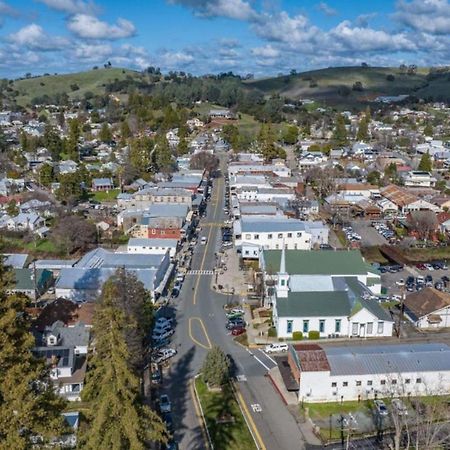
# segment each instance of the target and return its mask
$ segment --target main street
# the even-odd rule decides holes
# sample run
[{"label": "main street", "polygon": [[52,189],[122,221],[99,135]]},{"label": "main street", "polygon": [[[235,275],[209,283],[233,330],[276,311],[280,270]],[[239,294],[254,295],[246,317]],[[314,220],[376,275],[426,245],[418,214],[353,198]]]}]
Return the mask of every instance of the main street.
[{"label": "main street", "polygon": [[[173,342],[178,352],[164,381],[164,391],[169,393],[172,402],[175,425],[175,436],[182,449],[190,450],[207,448],[206,436],[201,426],[199,412],[193,400],[192,378],[200,371],[207,352],[214,345],[220,346],[233,360],[238,387],[247,421],[259,448],[270,450],[292,450],[305,448],[305,443],[298,424],[274,389],[265,375],[273,362],[258,350],[254,353],[234,342],[225,329],[225,318],[223,307],[227,300],[225,296],[214,291],[211,287],[212,275],[187,275],[179,297],[172,303],[176,316],[176,332]],[[197,245],[192,259],[191,270],[213,270],[216,262],[216,253],[220,245],[221,235],[219,226],[202,225],[201,235],[208,238],[206,245]],[[224,179],[220,177],[215,179],[207,214],[203,222],[211,224],[222,223],[224,219],[223,209],[225,192]],[[225,158],[221,159],[222,173],[226,171]]]}]

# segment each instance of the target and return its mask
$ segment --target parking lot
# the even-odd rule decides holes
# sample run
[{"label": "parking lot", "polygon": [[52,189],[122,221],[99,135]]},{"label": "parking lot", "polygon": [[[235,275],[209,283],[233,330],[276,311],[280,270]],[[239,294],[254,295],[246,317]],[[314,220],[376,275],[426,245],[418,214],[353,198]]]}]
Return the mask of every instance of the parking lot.
[{"label": "parking lot", "polygon": [[[446,282],[447,283],[442,282],[442,277],[449,277],[450,274],[448,269],[436,269],[432,267],[427,267],[419,268],[415,266],[404,266],[401,270],[393,271],[387,271],[381,274],[382,286],[387,289],[387,295],[390,296],[394,295],[401,296],[404,292],[406,295],[410,292],[417,292],[417,277],[423,277],[424,281],[423,285],[426,285],[425,280],[427,276],[432,278],[427,284],[435,287],[436,282],[441,281],[442,283],[442,290],[445,291],[450,292],[450,283]],[[406,285],[409,277],[414,277],[414,289],[407,289]],[[420,287],[426,287],[424,286],[420,286],[423,283],[418,283]],[[392,266],[383,266],[386,267],[393,267]]]},{"label": "parking lot", "polygon": [[355,233],[361,236],[361,245],[367,247],[387,244],[388,242],[383,235],[379,232],[372,225],[372,221],[360,220],[352,221],[351,225]]}]

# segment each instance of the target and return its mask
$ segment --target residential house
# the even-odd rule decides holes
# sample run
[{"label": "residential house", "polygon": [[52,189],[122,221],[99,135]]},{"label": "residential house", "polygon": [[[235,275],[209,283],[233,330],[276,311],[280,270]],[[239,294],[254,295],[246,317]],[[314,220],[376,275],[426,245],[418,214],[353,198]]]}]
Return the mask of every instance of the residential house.
[{"label": "residential house", "polygon": [[404,185],[407,187],[417,187],[421,188],[426,187],[434,187],[436,183],[436,178],[433,177],[430,172],[422,171],[411,171],[404,174],[403,177]]},{"label": "residential house", "polygon": [[209,116],[212,118],[229,119],[233,119],[236,117],[235,116],[230,110],[226,109],[212,109],[209,112]]},{"label": "residential house", "polygon": [[288,364],[298,392],[298,400],[302,402],[330,402],[357,401],[387,397],[446,395],[450,389],[450,347],[446,344],[434,343],[385,344],[357,346],[323,346],[305,343],[290,345],[288,352]]},{"label": "residential house", "polygon": [[113,189],[114,189],[113,180],[110,178],[96,178],[92,179],[92,191],[96,192],[105,191],[109,191]]},{"label": "residential house", "polygon": [[61,321],[57,321],[42,332],[35,332],[37,346],[32,351],[37,357],[44,358],[50,367],[50,378],[54,385],[56,392],[65,398],[70,401],[81,401],[80,395],[84,385],[84,380],[86,372],[86,358],[88,350],[90,330],[84,323],[79,323],[71,327],[66,327]]},{"label": "residential house", "polygon": [[433,329],[446,328],[450,327],[450,294],[430,287],[417,292],[407,295],[404,301],[405,313],[406,317],[419,329]]},{"label": "residential house", "polygon": [[441,209],[435,205],[412,194],[400,187],[395,185],[389,185],[380,189],[381,195],[395,204],[398,212],[404,215],[413,211],[428,211],[439,212]]},{"label": "residential house", "polygon": [[33,300],[37,300],[40,296],[44,294],[53,283],[53,277],[50,271],[43,269],[33,269],[22,268],[13,270],[14,278],[14,285],[9,290],[14,293],[21,293],[26,295]]},{"label": "residential house", "polygon": [[58,170],[60,175],[68,174],[76,172],[78,168],[78,164],[75,161],[71,160],[67,160],[59,162]]},{"label": "residential house", "polygon": [[19,213],[18,215],[9,219],[6,223],[7,229],[15,231],[35,231],[45,226],[45,219],[38,214],[34,213]]}]

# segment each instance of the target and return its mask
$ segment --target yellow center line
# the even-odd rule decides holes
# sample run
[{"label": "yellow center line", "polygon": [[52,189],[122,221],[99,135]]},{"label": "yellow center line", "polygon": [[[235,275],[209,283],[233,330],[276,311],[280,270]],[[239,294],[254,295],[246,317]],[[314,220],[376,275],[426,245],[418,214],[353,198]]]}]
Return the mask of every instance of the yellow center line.
[{"label": "yellow center line", "polygon": [[[212,234],[213,227],[211,226],[209,231],[206,245],[200,268],[200,270],[203,270],[204,265],[206,257],[210,243],[211,234]],[[198,275],[194,289],[193,300],[193,305],[195,305],[197,300],[197,295],[198,287],[200,280],[200,275]],[[217,213],[217,208],[219,204],[219,202],[217,202],[214,212],[214,218],[216,217]],[[218,190],[221,189],[220,188],[221,182],[220,184],[221,180],[220,178],[218,181]],[[220,190],[218,192],[218,196],[219,194]]]},{"label": "yellow center line", "polygon": [[[207,350],[213,349],[212,348],[212,344],[208,335],[206,329],[202,320],[198,317],[190,317],[189,319],[188,328],[189,336],[194,343],[199,346]],[[200,326],[201,327],[207,342],[207,346],[195,338],[194,337],[192,331],[192,324],[194,320],[199,322]]]},{"label": "yellow center line", "polygon": [[258,430],[254,421],[240,392],[238,387],[233,383],[234,389],[235,387],[235,392],[238,398],[239,403],[240,403],[244,413],[251,427],[260,450],[267,450],[265,445]]}]

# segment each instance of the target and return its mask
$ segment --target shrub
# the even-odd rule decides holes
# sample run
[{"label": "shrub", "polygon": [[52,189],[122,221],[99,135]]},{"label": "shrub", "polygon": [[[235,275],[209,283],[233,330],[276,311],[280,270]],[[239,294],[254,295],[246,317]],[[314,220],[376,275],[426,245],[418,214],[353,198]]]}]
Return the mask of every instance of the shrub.
[{"label": "shrub", "polygon": [[302,340],[303,338],[303,333],[300,331],[294,331],[292,334],[292,339],[296,341]]},{"label": "shrub", "polygon": [[393,74],[389,74],[386,76],[386,80],[391,82],[395,81],[395,76]]},{"label": "shrub", "polygon": [[269,337],[277,337],[277,332],[275,327],[273,327],[269,329],[268,334]]},{"label": "shrub", "polygon": [[308,334],[308,339],[313,340],[321,339],[320,338],[320,333],[319,331],[311,330]]}]

